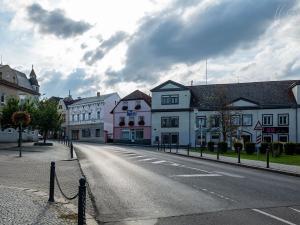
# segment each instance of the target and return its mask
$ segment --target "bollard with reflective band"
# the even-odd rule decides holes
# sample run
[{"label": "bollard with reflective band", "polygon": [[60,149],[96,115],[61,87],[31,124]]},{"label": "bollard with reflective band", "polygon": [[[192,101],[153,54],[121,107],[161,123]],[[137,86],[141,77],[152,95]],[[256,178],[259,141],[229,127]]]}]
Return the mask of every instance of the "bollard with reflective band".
[{"label": "bollard with reflective band", "polygon": [[54,202],[54,192],[55,176],[55,162],[52,161],[51,163],[50,172],[50,181],[49,196],[49,200],[47,201],[51,202]]},{"label": "bollard with reflective band", "polygon": [[266,152],[267,156],[266,154],[266,162],[267,160],[266,164],[267,163],[266,167],[269,168],[269,161],[270,149],[271,148],[267,147]]},{"label": "bollard with reflective band", "polygon": [[79,185],[78,200],[78,225],[86,225],[86,218],[85,214],[86,202],[86,182],[85,178],[81,178],[79,181]]}]

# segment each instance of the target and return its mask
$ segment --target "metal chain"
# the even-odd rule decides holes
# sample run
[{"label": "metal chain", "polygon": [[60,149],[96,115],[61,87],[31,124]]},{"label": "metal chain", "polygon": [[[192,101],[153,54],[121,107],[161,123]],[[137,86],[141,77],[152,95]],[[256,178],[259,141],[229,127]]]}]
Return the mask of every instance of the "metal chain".
[{"label": "metal chain", "polygon": [[56,173],[55,172],[55,179],[58,187],[60,191],[64,198],[66,198],[68,200],[72,200],[78,197],[78,193],[74,196],[73,197],[69,197],[65,195],[65,192],[64,194],[61,188],[60,184],[57,177]]}]

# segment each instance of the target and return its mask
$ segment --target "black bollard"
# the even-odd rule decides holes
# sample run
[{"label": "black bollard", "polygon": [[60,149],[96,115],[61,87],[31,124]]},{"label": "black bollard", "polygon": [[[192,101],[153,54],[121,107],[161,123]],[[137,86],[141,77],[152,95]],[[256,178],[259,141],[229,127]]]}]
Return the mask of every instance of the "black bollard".
[{"label": "black bollard", "polygon": [[165,153],[165,144],[163,145],[164,151]]},{"label": "black bollard", "polygon": [[219,148],[217,148],[217,160],[219,160]]},{"label": "black bollard", "polygon": [[54,202],[54,192],[55,176],[55,162],[52,161],[51,163],[50,172],[50,181],[49,196],[49,200],[47,201],[51,202]]},{"label": "black bollard", "polygon": [[158,141],[157,147],[157,151],[159,151],[160,147],[159,143]]},{"label": "black bollard", "polygon": [[71,159],[73,159],[73,145],[71,141],[70,147],[70,151]]},{"label": "black bollard", "polygon": [[178,154],[179,144],[177,142],[176,149],[176,154]]},{"label": "black bollard", "polygon": [[[270,150],[271,152],[270,146],[268,146],[267,151],[267,168],[269,168],[270,154]],[[273,155],[273,152],[272,153]]]},{"label": "black bollard", "polygon": [[170,142],[169,149],[171,154],[171,152],[172,146]]},{"label": "black bollard", "polygon": [[241,163],[240,158],[240,147],[237,147],[238,153],[238,163]]},{"label": "black bollard", "polygon": [[203,157],[203,147],[201,145],[200,150],[200,157]]},{"label": "black bollard", "polygon": [[86,207],[86,182],[85,178],[81,178],[79,181],[80,186],[79,184],[78,201],[78,225],[86,225],[85,209]]},{"label": "black bollard", "polygon": [[189,156],[190,149],[190,145],[188,143],[187,148],[187,156]]}]

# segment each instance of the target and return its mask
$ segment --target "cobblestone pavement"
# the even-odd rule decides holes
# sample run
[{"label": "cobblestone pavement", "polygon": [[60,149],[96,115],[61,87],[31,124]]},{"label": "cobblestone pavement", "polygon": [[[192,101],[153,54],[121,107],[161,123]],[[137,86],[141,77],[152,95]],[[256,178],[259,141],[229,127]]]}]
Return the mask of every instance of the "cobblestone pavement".
[{"label": "cobblestone pavement", "polygon": [[[33,146],[32,143],[25,143],[23,147],[23,157],[18,157],[18,149],[11,144],[6,147],[5,144],[0,144],[0,224],[6,225],[15,224],[25,225],[30,224],[73,224],[74,220],[74,212],[66,207],[64,203],[49,204],[47,196],[49,189],[50,161],[56,161],[56,173],[62,188],[67,196],[74,196],[78,190],[78,181],[82,176],[79,165],[78,160],[69,160],[70,156],[69,149],[61,144],[55,142],[53,147],[43,146]],[[94,212],[93,206],[88,195],[87,202],[87,213],[93,216]],[[62,197],[57,186],[55,188],[55,198],[58,202],[62,202]],[[74,199],[68,203],[77,206],[78,199]],[[38,195],[35,193],[43,193]]]}]

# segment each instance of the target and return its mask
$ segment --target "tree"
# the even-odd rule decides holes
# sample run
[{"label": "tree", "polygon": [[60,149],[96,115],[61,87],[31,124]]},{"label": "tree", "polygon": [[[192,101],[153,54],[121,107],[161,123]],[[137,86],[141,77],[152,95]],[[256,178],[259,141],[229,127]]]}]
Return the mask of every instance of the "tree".
[{"label": "tree", "polygon": [[37,109],[34,114],[35,122],[36,125],[42,133],[44,142],[45,143],[48,136],[49,131],[57,131],[60,127],[62,120],[61,114],[57,111],[57,103],[47,99],[39,102],[38,105]]}]

